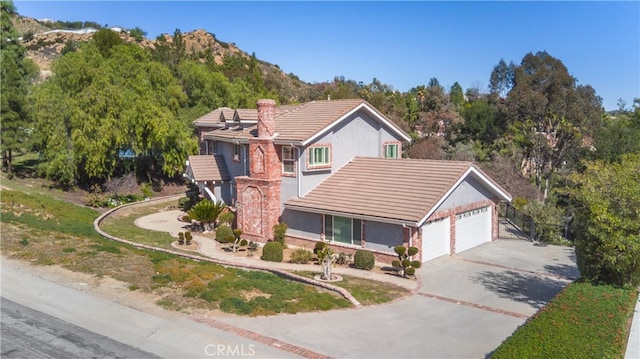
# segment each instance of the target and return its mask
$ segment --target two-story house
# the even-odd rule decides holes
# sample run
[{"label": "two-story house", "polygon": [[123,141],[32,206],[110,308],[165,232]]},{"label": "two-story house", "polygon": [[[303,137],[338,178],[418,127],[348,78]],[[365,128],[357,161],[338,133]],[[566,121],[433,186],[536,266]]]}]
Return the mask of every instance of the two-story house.
[{"label": "two-story house", "polygon": [[381,261],[393,259],[393,246],[405,243],[418,247],[423,261],[443,255],[456,253],[497,237],[497,202],[511,200],[510,195],[470,162],[416,160],[401,158],[403,144],[411,140],[407,134],[366,101],[360,100],[315,101],[295,106],[276,107],[273,100],[259,100],[257,110],[219,108],[196,120],[200,138],[200,155],[190,156],[185,176],[198,185],[205,196],[223,201],[235,210],[238,227],[243,229],[245,237],[264,242],[272,237],[272,226],[282,221],[288,225],[288,243],[313,247],[313,242],[323,240],[346,252],[362,248],[372,250]]}]

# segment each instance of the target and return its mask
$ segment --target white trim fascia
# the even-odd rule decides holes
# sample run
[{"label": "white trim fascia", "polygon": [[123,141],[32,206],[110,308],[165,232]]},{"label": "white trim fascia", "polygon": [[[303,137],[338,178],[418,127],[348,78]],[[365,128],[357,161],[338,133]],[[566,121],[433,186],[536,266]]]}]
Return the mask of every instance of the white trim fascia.
[{"label": "white trim fascia", "polygon": [[371,216],[336,211],[326,210],[316,208],[312,208],[294,205],[285,203],[284,206],[287,209],[303,212],[327,215],[330,215],[376,222],[393,224],[398,225],[405,225],[417,228],[418,223],[411,220],[405,220]]},{"label": "white trim fascia", "polygon": [[378,113],[378,112],[372,109],[365,103],[361,103],[350,111],[344,115],[337,119],[327,126],[315,134],[301,142],[305,146],[312,142],[319,137],[325,134],[329,130],[356,112],[363,108],[364,108],[374,117],[380,122],[387,127],[391,129],[391,131],[398,135],[406,141],[411,142],[411,138],[402,131],[396,128],[396,126],[392,124]]},{"label": "white trim fascia", "polygon": [[418,223],[419,226],[422,226],[428,219],[452,193],[471,173],[475,174],[483,183],[487,185],[497,194],[504,200],[511,201],[512,197],[508,194],[499,188],[490,180],[476,169],[472,164],[447,191],[429,211]]},{"label": "white trim fascia", "polygon": [[248,138],[242,137],[228,137],[218,136],[210,134],[205,134],[202,138],[208,140],[212,140],[229,143],[248,144],[249,142]]}]

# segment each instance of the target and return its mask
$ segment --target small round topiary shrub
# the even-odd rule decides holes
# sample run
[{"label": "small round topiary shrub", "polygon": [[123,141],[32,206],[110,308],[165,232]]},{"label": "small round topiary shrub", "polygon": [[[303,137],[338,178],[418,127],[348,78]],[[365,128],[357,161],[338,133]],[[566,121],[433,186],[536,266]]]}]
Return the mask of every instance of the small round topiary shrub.
[{"label": "small round topiary shrub", "polygon": [[358,269],[370,270],[374,267],[375,261],[375,257],[373,253],[369,251],[365,250],[357,250],[354,256],[354,266]]},{"label": "small round topiary shrub", "polygon": [[282,262],[283,258],[283,245],[279,242],[269,242],[264,245],[262,254],[261,259],[267,261],[278,262]]},{"label": "small round topiary shrub", "polygon": [[320,251],[326,247],[326,243],[324,242],[316,242],[314,246],[313,253],[317,255],[319,251]]},{"label": "small round topiary shrub", "polygon": [[230,226],[224,225],[220,226],[216,229],[216,240],[221,243],[228,243],[227,241],[230,236],[233,240],[235,237],[233,231]]}]

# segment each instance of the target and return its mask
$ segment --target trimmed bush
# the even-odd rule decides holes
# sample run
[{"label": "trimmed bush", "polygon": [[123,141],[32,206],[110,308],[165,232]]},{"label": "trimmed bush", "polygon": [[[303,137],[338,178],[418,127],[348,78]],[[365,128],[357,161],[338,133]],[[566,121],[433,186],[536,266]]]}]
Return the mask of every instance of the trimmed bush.
[{"label": "trimmed bush", "polygon": [[295,251],[291,253],[290,260],[291,263],[303,264],[307,264],[311,260],[313,255],[311,251],[303,248],[300,248],[295,250]]},{"label": "trimmed bush", "polygon": [[356,251],[354,257],[354,266],[358,269],[370,270],[374,267],[375,261],[375,257],[373,253],[369,251],[363,249]]},{"label": "trimmed bush", "polygon": [[282,262],[283,258],[283,247],[281,243],[273,241],[275,242],[269,242],[264,245],[263,249],[263,253],[261,257],[262,260],[276,262]]},{"label": "trimmed bush", "polygon": [[274,225],[273,229],[274,241],[281,243],[284,247],[285,243],[285,239],[286,231],[289,227],[284,223],[278,223],[280,224]]},{"label": "trimmed bush", "polygon": [[319,251],[320,251],[326,247],[326,243],[324,242],[316,242],[314,248],[313,253],[317,255]]},{"label": "trimmed bush", "polygon": [[224,225],[223,226],[219,226],[216,230],[216,240],[221,243],[229,243],[227,241],[230,235],[232,242],[235,238],[233,231],[230,226]]}]

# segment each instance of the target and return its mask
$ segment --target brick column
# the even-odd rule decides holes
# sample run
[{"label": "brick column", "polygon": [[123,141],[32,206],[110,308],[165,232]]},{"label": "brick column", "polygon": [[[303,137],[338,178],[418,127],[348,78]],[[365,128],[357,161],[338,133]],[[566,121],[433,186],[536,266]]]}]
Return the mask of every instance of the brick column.
[{"label": "brick column", "polygon": [[258,122],[257,127],[258,137],[249,139],[249,160],[250,176],[236,177],[237,191],[237,219],[238,227],[243,229],[246,238],[263,242],[273,238],[272,227],[278,223],[281,211],[280,204],[281,182],[281,162],[277,153],[273,140],[275,133],[275,100],[258,100]]}]

